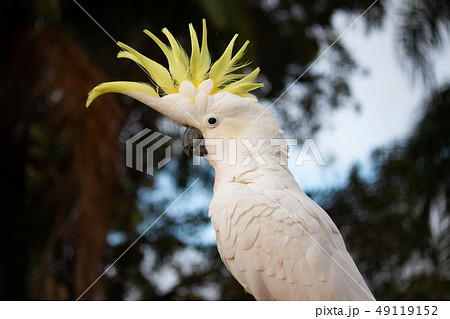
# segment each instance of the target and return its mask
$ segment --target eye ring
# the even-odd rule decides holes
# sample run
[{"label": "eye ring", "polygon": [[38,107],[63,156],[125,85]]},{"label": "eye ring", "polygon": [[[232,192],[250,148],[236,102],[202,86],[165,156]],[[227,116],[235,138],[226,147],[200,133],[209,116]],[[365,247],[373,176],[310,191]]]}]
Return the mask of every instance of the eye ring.
[{"label": "eye ring", "polygon": [[221,120],[221,116],[217,114],[209,114],[205,116],[204,121],[206,127],[211,128],[217,127],[220,124]]}]

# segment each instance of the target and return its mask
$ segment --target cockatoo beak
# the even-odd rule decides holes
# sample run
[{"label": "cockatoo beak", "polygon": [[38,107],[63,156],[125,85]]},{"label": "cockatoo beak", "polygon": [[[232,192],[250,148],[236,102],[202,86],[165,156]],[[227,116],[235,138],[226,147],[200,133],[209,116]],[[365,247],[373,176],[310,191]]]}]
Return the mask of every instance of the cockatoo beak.
[{"label": "cockatoo beak", "polygon": [[[145,83],[127,82],[109,82],[101,84],[94,88],[89,94],[86,106],[89,107],[93,100],[104,93],[120,93],[132,97],[171,119],[178,124],[187,128],[183,137],[183,150],[187,156],[197,155],[198,156],[205,156],[207,152],[203,142],[203,135],[199,129],[199,122],[195,118],[201,117],[201,113],[206,106],[206,93],[201,91],[198,100],[201,104],[196,106],[193,102],[198,94],[198,92],[189,81],[184,81],[180,87],[180,93],[171,94],[161,97],[159,97],[151,86]],[[211,85],[210,81],[206,83]]]},{"label": "cockatoo beak", "polygon": [[202,20],[203,28],[201,46],[194,28],[190,23],[189,28],[191,43],[191,54],[189,58],[185,50],[166,28],[162,30],[171,45],[165,44],[148,30],[143,30],[160,47],[167,59],[168,68],[148,58],[124,43],[118,42],[121,49],[116,57],[130,59],[146,71],[153,84],[121,81],[104,83],[97,86],[90,92],[86,104],[87,108],[98,96],[107,93],[119,93],[127,95],[145,104],[183,126],[187,127],[183,140],[183,147],[188,155],[194,154],[202,156],[206,155],[206,150],[203,146],[196,151],[195,139],[202,139],[202,121],[210,105],[215,100],[211,97],[220,91],[225,91],[231,94],[244,97],[249,96],[249,92],[262,86],[262,84],[254,82],[259,72],[259,67],[247,75],[234,73],[235,71],[248,65],[248,63],[239,63],[245,52],[248,45],[248,41],[233,55],[233,47],[238,35],[234,36],[220,58],[212,64],[207,43],[207,34],[206,21]]},{"label": "cockatoo beak", "polygon": [[193,155],[200,156],[206,156],[207,152],[206,148],[204,144],[204,139],[203,135],[201,131],[195,128],[191,127],[187,127],[183,136],[183,151],[188,157],[192,157]]}]

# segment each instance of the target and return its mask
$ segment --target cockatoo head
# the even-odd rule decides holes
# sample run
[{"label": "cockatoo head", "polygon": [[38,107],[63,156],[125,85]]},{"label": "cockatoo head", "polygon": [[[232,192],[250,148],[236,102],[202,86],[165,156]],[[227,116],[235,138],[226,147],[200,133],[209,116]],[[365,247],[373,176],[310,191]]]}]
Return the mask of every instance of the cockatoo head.
[{"label": "cockatoo head", "polygon": [[[265,116],[265,110],[249,92],[263,85],[254,82],[260,70],[257,68],[247,75],[235,72],[239,69],[245,67],[249,63],[239,63],[248,45],[248,41],[232,56],[232,51],[237,35],[234,36],[220,58],[212,64],[207,44],[207,33],[205,20],[203,20],[203,30],[201,48],[193,24],[189,25],[191,40],[191,54],[189,58],[186,52],[166,28],[162,30],[171,45],[166,45],[148,30],[143,31],[154,40],[164,53],[168,61],[169,69],[146,57],[130,47],[122,43],[118,43],[123,50],[118,53],[118,58],[128,58],[134,61],[147,71],[152,84],[132,82],[109,82],[98,85],[90,92],[86,105],[89,106],[95,98],[105,93],[122,93],[138,100],[168,117],[177,123],[187,128],[184,137],[184,148],[186,153],[192,153],[193,139],[238,139],[244,137],[254,140],[265,134],[268,138],[277,134],[280,130],[271,116]],[[203,146],[199,155],[205,155],[207,151]]]}]

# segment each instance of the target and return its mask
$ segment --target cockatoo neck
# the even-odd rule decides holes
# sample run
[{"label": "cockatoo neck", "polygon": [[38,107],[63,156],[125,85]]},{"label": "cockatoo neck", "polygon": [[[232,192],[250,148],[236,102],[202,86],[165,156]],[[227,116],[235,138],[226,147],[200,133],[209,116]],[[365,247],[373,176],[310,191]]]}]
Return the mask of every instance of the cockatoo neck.
[{"label": "cockatoo neck", "polygon": [[[274,119],[272,117],[263,119],[261,123],[253,129],[247,131],[247,135],[234,138],[215,139],[211,141],[207,141],[208,156],[208,160],[214,169],[216,174],[215,179],[214,191],[218,190],[221,185],[230,182],[240,182],[247,183],[252,182],[262,176],[269,178],[282,175],[291,178],[292,176],[287,166],[288,145],[282,136],[282,132],[279,128]],[[265,128],[264,134],[252,134],[252,132],[261,132],[261,127]]]}]

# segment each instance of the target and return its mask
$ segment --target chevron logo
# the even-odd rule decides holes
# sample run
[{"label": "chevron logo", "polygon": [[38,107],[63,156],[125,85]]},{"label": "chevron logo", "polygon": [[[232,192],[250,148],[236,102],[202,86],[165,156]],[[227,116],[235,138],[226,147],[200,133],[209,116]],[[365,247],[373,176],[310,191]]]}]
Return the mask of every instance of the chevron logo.
[{"label": "chevron logo", "polygon": [[[144,161],[146,164],[146,173],[152,176],[154,171],[154,152],[171,140],[172,138],[168,136],[162,136],[162,134],[158,132],[152,132],[150,129],[146,128],[126,141],[126,167],[134,168],[139,171],[144,172]],[[157,168],[159,169],[166,165],[171,159],[171,145],[168,145],[165,149],[165,155],[164,159],[157,163]]]}]

